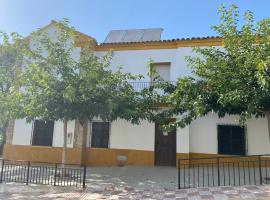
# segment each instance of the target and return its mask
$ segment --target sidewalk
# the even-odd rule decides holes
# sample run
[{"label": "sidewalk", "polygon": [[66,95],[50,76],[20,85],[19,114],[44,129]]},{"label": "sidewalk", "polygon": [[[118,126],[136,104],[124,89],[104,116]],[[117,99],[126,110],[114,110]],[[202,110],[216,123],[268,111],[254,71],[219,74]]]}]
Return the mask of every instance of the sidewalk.
[{"label": "sidewalk", "polygon": [[162,199],[169,200],[238,200],[247,199],[251,200],[255,199],[262,200],[270,199],[270,186],[257,186],[235,187],[206,188],[176,190],[154,189],[137,190],[133,188],[126,188],[122,190],[118,190],[112,185],[107,185],[104,191],[98,190],[95,191],[88,188],[87,189],[64,187],[41,186],[33,185],[28,186],[20,184],[0,184],[0,199],[7,200],[16,200],[14,199],[27,200],[41,199],[48,200],[60,200],[69,199],[90,200],[107,199],[136,200],[156,199],[160,200]]},{"label": "sidewalk", "polygon": [[270,199],[270,186],[253,186],[231,187],[219,187],[191,189],[185,189],[179,190],[176,188],[177,182],[177,172],[175,168],[167,167],[88,167],[87,172],[86,189],[71,187],[57,187],[42,185],[28,185],[13,183],[6,183],[0,184],[0,199],[4,200],[9,199],[15,200],[19,199],[32,200],[41,199],[52,200],[57,199],[61,200],[68,199],[94,200],[99,199],[115,199],[129,200],[134,199],[143,200],[149,199],[184,200],[227,200],[232,199],[236,200],[245,199],[265,199],[263,200]]}]

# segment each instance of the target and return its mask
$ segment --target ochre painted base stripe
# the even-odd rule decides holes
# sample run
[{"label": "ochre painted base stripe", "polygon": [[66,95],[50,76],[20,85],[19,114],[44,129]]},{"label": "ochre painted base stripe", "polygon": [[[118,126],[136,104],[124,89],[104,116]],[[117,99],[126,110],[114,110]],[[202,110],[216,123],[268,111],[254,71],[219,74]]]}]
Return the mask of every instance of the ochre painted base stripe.
[{"label": "ochre painted base stripe", "polygon": [[[154,151],[137,150],[125,149],[115,149],[93,148],[87,148],[86,155],[86,165],[91,166],[121,166],[126,165],[149,166],[154,166],[154,159],[155,155]],[[3,158],[10,160],[24,160],[38,162],[61,163],[62,151],[62,147],[51,147],[37,146],[19,145],[15,145],[5,144],[4,149]],[[190,161],[190,163],[216,163],[216,159],[210,159],[211,157],[224,156],[224,155],[213,154],[199,153],[176,153],[176,159],[201,158],[210,158],[206,159],[197,161]],[[81,165],[83,163],[82,158],[82,148],[67,148],[66,164],[77,164]],[[257,159],[256,157],[241,158],[238,157],[234,158],[227,158],[221,159],[221,162],[244,161],[248,160],[253,161]],[[184,161],[181,161],[181,165],[188,164],[188,160]]]},{"label": "ochre painted base stripe", "polygon": [[[87,147],[86,156],[86,164],[90,166],[114,166],[131,165],[154,166],[154,152],[152,151],[137,150],[119,149],[88,148]],[[4,151],[3,158],[11,160],[25,160],[37,162],[61,163],[62,149],[61,147],[48,147],[38,146],[16,145],[12,145],[6,144],[4,147]],[[82,164],[82,148],[67,148],[66,164]]]}]

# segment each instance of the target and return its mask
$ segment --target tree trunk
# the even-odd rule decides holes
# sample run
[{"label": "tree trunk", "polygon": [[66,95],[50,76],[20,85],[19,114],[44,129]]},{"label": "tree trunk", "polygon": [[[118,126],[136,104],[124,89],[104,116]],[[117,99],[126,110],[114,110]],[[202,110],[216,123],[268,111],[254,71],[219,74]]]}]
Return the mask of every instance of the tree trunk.
[{"label": "tree trunk", "polygon": [[269,143],[270,143],[270,112],[269,110],[266,114],[267,121],[268,127]]},{"label": "tree trunk", "polygon": [[69,122],[65,119],[64,118],[63,127],[64,134],[63,137],[64,141],[63,142],[62,157],[62,162],[60,163],[62,163],[61,167],[63,168],[65,163],[66,163],[66,159],[67,143],[67,124]]},{"label": "tree trunk", "polygon": [[7,119],[7,122],[3,125],[5,126],[1,127],[2,140],[0,146],[0,155],[3,155],[3,151],[4,145],[6,142],[6,134],[8,133],[6,133],[9,121]]},{"label": "tree trunk", "polygon": [[81,165],[86,165],[87,153],[87,140],[88,126],[88,122],[87,120],[84,120],[80,121],[80,122],[83,128],[83,132],[82,145],[82,150],[81,161]]}]

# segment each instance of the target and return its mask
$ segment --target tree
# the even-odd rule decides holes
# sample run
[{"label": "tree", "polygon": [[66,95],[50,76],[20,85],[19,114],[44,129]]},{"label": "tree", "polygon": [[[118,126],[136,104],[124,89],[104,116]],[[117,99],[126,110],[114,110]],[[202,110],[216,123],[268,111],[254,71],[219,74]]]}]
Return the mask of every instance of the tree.
[{"label": "tree", "polygon": [[22,117],[30,121],[38,118],[46,121],[51,120],[55,121],[61,119],[64,123],[64,145],[62,157],[62,163],[65,163],[67,131],[67,121],[72,120],[79,120],[83,128],[83,135],[84,139],[83,150],[86,146],[87,124],[95,118],[99,118],[105,121],[112,121],[120,118],[125,119],[134,123],[138,123],[143,117],[142,113],[148,108],[142,102],[142,95],[134,90],[128,81],[137,80],[140,76],[123,73],[119,67],[119,71],[113,71],[109,69],[111,54],[109,53],[100,58],[94,55],[92,44],[86,44],[81,48],[80,59],[75,60],[73,54],[76,49],[76,33],[74,29],[68,26],[68,22],[64,21],[57,24],[58,31],[56,39],[52,39],[46,34],[39,32],[36,35],[37,40],[36,49],[33,50],[31,62],[21,77],[23,83],[23,90],[19,90],[16,96],[20,101],[21,112],[16,113],[16,117]]},{"label": "tree", "polygon": [[197,56],[193,57],[187,57],[188,63],[192,70],[192,76],[181,78],[178,80],[177,85],[169,94],[164,97],[165,101],[171,105],[169,109],[161,113],[155,117],[182,116],[165,128],[170,128],[178,126],[183,127],[190,123],[195,119],[211,112],[216,112],[219,117],[223,117],[227,114],[235,114],[240,116],[240,122],[243,126],[247,120],[252,117],[266,117],[268,121],[268,129],[270,137],[270,38],[270,19],[264,19],[256,23],[254,20],[252,12],[248,11],[245,12],[243,26],[240,20],[240,15],[237,7],[233,5],[228,8],[223,6],[219,9],[220,19],[220,24],[212,27],[219,35],[222,39],[223,43],[222,47],[217,47],[193,48]]},{"label": "tree", "polygon": [[0,32],[0,42],[1,40],[0,47],[0,132],[2,136],[1,145],[1,152],[4,145],[6,141],[6,131],[8,124],[11,119],[12,109],[10,108],[16,105],[11,97],[12,88],[17,88],[19,85],[18,79],[17,79],[22,67],[23,63],[23,56],[28,52],[27,49],[28,49],[26,44],[23,40],[21,36],[16,33],[12,33],[9,35],[3,32]]}]

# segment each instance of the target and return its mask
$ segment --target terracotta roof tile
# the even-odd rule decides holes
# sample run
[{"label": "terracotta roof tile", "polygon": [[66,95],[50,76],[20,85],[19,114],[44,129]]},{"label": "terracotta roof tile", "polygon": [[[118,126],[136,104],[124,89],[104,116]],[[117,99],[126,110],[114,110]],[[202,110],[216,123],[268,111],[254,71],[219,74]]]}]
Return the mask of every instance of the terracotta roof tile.
[{"label": "terracotta roof tile", "polygon": [[137,44],[154,43],[167,43],[171,42],[184,41],[199,40],[216,39],[221,39],[221,37],[219,36],[208,36],[206,37],[199,37],[183,38],[179,38],[163,40],[152,40],[148,41],[134,42],[125,42],[109,43],[100,43],[99,46],[114,45],[119,45],[123,44],[121,45],[128,44]]}]

